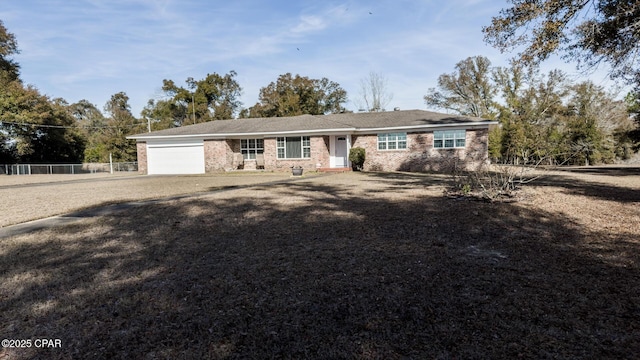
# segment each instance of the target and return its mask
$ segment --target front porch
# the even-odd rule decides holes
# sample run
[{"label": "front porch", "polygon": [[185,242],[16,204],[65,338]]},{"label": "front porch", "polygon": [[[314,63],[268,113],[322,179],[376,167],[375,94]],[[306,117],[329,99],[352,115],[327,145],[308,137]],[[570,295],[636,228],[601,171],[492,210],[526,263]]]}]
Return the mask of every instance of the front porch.
[{"label": "front porch", "polygon": [[338,167],[332,168],[328,167],[324,167],[322,168],[318,168],[317,170],[318,172],[329,173],[341,173],[348,172],[352,171],[352,169],[348,167]]}]

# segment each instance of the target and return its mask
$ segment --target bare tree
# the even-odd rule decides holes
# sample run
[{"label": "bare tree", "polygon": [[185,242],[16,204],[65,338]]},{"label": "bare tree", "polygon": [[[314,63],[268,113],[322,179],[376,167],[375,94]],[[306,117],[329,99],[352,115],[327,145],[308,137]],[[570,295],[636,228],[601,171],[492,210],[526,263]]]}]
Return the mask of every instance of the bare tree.
[{"label": "bare tree", "polygon": [[382,75],[372,71],[367,78],[360,79],[360,93],[362,101],[364,102],[363,109],[369,112],[377,112],[384,111],[385,108],[393,98],[393,93],[388,92],[387,83],[387,79]]}]

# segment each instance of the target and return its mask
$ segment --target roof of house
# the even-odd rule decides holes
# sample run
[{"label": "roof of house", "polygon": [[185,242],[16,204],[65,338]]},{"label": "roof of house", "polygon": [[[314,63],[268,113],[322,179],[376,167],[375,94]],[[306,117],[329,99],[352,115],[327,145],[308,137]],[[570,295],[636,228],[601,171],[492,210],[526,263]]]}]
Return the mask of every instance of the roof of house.
[{"label": "roof of house", "polygon": [[489,126],[497,122],[484,119],[432,112],[421,110],[406,110],[404,111],[372,112],[364,113],[345,113],[325,115],[302,115],[290,117],[257,118],[224,120],[219,120],[129,136],[129,138],[139,139],[195,137],[219,137],[249,135],[260,135],[298,133],[316,133],[341,131],[358,132],[375,131],[385,129],[414,129],[434,127],[479,125]]}]

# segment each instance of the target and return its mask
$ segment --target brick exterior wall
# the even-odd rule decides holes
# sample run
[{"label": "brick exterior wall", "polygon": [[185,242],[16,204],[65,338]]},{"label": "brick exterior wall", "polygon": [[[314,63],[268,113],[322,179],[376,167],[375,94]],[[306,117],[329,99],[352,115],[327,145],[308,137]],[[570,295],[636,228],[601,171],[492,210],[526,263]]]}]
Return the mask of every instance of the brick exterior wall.
[{"label": "brick exterior wall", "polygon": [[[290,171],[291,166],[301,166],[305,169],[315,171],[317,167],[328,167],[330,155],[329,152],[329,136],[310,136],[311,148],[311,158],[305,159],[277,159],[276,138],[264,138],[264,153],[265,169],[273,171]],[[233,161],[233,153],[240,153],[240,139],[229,139],[225,140],[204,140],[205,166],[205,172],[209,173],[213,172],[234,170]]]},{"label": "brick exterior wall", "polygon": [[[462,149],[433,149],[433,132],[407,133],[407,149],[381,151],[377,150],[377,134],[365,135],[351,135],[352,147],[363,147],[366,152],[366,159],[364,165],[364,171],[445,171],[461,167],[471,171],[479,166],[488,163],[488,129],[467,129],[466,134],[466,147]],[[264,150],[265,170],[276,171],[289,171],[292,166],[300,166],[307,170],[315,171],[319,167],[327,169],[330,165],[330,136],[311,136],[311,159],[277,159],[276,138],[264,138]],[[205,168],[206,173],[233,170],[233,153],[240,153],[240,139],[228,139],[224,140],[204,140]],[[147,158],[147,142],[137,142],[138,172],[145,175],[148,171]]]},{"label": "brick exterior wall", "polygon": [[365,171],[410,171],[414,172],[427,171],[447,171],[461,167],[467,170],[472,170],[488,162],[488,129],[467,129],[466,134],[466,147],[462,149],[433,149],[433,132],[407,133],[407,149],[401,150],[377,150],[377,134],[367,135],[352,135],[352,147],[361,147],[365,149],[365,162],[363,167]]},{"label": "brick exterior wall", "polygon": [[312,145],[311,149],[312,153],[312,158],[318,159],[316,165],[320,165],[317,167],[321,167],[325,168],[330,166],[330,136],[324,136],[320,137],[311,137]]},{"label": "brick exterior wall", "polygon": [[[227,139],[222,140],[204,140],[205,171],[206,173],[232,170],[233,156],[233,140]],[[237,151],[239,152],[239,142]]]},{"label": "brick exterior wall", "polygon": [[264,138],[264,145],[265,169],[269,170],[284,171],[289,171],[292,166],[300,166],[305,169],[314,171],[319,167],[329,167],[329,160],[330,156],[329,151],[329,136],[310,136],[311,153],[311,157],[306,159],[277,159],[277,145],[276,138]]},{"label": "brick exterior wall", "polygon": [[147,161],[147,143],[143,141],[142,142],[138,142],[136,143],[137,153],[138,173],[141,174],[145,174],[145,176],[148,172]]}]

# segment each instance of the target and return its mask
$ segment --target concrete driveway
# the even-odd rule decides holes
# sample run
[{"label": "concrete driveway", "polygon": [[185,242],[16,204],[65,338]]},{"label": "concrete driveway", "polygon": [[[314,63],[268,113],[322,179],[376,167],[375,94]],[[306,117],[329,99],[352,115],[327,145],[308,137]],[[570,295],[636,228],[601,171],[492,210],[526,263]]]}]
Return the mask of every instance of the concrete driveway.
[{"label": "concrete driveway", "polygon": [[0,176],[0,198],[4,201],[0,213],[0,228],[86,209],[118,204],[207,192],[231,188],[292,179],[290,173],[238,172],[234,173],[171,176],[149,176],[129,174],[103,175],[105,174],[69,175],[46,175]]}]

